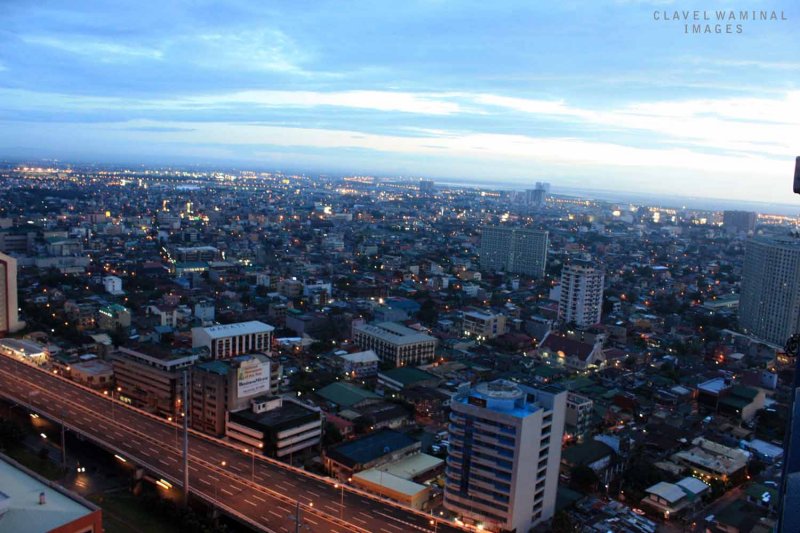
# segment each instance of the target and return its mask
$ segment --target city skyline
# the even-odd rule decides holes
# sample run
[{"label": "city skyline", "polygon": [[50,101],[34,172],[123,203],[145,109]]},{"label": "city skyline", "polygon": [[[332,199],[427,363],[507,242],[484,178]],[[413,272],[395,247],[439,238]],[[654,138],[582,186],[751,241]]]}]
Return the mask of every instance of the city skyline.
[{"label": "city skyline", "polygon": [[[248,1],[219,6],[100,4],[30,6],[18,3],[7,6],[0,59],[1,158],[57,158],[130,163],[255,165],[323,172],[418,176],[474,182],[499,181],[524,184],[544,179],[569,187],[791,203],[786,177],[797,149],[791,142],[800,129],[800,94],[794,77],[800,66],[791,55],[799,43],[791,22],[799,13],[789,2],[760,7],[789,20],[734,21],[734,34],[685,35],[683,20],[663,20],[686,8],[671,2],[615,2],[600,5],[526,6],[466,6],[440,2],[387,7],[366,4],[342,11],[332,4],[275,8]],[[711,18],[728,4],[713,2],[704,7]]]}]

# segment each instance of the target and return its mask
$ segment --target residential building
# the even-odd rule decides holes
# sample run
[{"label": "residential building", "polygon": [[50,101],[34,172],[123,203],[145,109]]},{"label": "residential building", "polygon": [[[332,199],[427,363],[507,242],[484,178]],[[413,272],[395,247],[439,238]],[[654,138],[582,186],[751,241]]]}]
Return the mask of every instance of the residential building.
[{"label": "residential building", "polygon": [[602,347],[602,342],[596,342],[592,344],[571,339],[567,337],[551,331],[545,337],[537,348],[537,355],[546,363],[566,368],[573,371],[583,371],[594,370],[605,366],[606,360]]},{"label": "residential building", "polygon": [[728,447],[701,437],[693,439],[691,449],[680,451],[672,455],[672,461],[689,468],[693,474],[705,481],[713,479],[724,482],[738,482],[743,481],[746,474],[746,467],[749,460],[749,454],[741,449]]},{"label": "residential building", "polygon": [[492,339],[506,333],[506,317],[502,314],[490,312],[468,311],[463,313],[463,331],[465,336],[477,337],[479,339]]},{"label": "residential building", "polygon": [[755,229],[757,215],[755,212],[728,210],[723,211],[723,228],[728,232],[733,234],[744,233],[752,233]]},{"label": "residential building", "polygon": [[697,396],[698,404],[714,410],[717,413],[743,421],[750,421],[765,404],[765,391],[756,388],[733,384],[729,379],[719,377],[697,384]]},{"label": "residential building", "polygon": [[603,297],[604,274],[602,269],[584,261],[575,261],[563,266],[561,276],[561,291],[558,310],[558,318],[565,323],[573,323],[580,327],[598,324],[601,320]]},{"label": "residential building", "polygon": [[565,420],[565,434],[580,443],[588,438],[591,430],[594,402],[590,399],[584,396],[571,392],[567,394]]},{"label": "residential building", "polygon": [[206,347],[209,351],[212,359],[223,359],[250,352],[261,351],[271,351],[272,334],[274,327],[259,321],[245,322],[205,327],[198,327],[192,328],[192,341],[193,347]]},{"label": "residential building", "polygon": [[471,386],[463,384],[452,399],[449,432],[449,454],[447,460],[444,506],[466,523],[497,530],[526,532],[552,518],[555,507],[567,391],[550,385],[537,390],[504,379]]},{"label": "residential building", "polygon": [[131,325],[131,314],[128,308],[119,304],[112,304],[102,307],[98,311],[98,327],[103,330],[110,331],[114,331],[120,328],[129,328]]},{"label": "residential building", "polygon": [[702,496],[710,491],[709,485],[694,477],[685,477],[676,483],[660,482],[646,489],[647,496],[641,500],[641,505],[652,509],[666,520],[675,519],[684,516],[698,507],[702,502]]},{"label": "residential building", "polygon": [[526,275],[539,278],[543,276],[546,268],[549,239],[549,233],[545,231],[521,228],[483,226],[482,231],[480,250],[480,265],[482,270],[501,271]]},{"label": "residential building", "polygon": [[746,332],[774,344],[782,345],[793,334],[800,332],[800,238],[790,237],[775,239],[757,237],[749,240],[746,244],[739,305],[739,324]]},{"label": "residential building", "polygon": [[124,294],[122,287],[122,279],[116,276],[109,276],[111,275],[102,277],[103,285],[106,292],[112,295],[119,295]]},{"label": "residential building", "polygon": [[17,270],[17,262],[15,258],[0,252],[0,337],[15,332],[24,327],[24,324],[19,322],[18,315]]},{"label": "residential building", "polygon": [[264,395],[250,400],[251,409],[229,413],[225,431],[226,437],[230,440],[242,443],[252,451],[258,449],[263,454],[277,458],[291,458],[291,455],[320,445],[322,433],[322,413],[316,409],[290,399]]},{"label": "residential building", "polygon": [[353,340],[355,344],[365,350],[373,350],[383,362],[389,363],[395,366],[418,365],[434,360],[437,339],[429,335],[393,322],[382,322],[374,324],[357,324],[353,326]]},{"label": "residential building", "polygon": [[589,439],[579,444],[565,448],[562,453],[561,466],[561,474],[565,480],[569,480],[573,469],[580,466],[591,468],[595,473],[600,483],[604,485],[609,483],[613,479],[614,475],[620,471],[622,466],[618,459],[618,455],[610,444],[596,439]]}]

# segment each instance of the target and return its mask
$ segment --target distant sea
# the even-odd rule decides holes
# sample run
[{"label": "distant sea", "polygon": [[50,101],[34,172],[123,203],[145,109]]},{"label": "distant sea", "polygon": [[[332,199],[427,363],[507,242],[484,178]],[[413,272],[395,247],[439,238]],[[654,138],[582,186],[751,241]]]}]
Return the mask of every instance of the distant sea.
[{"label": "distant sea", "polygon": [[[673,195],[660,195],[609,190],[558,186],[557,183],[550,182],[551,186],[550,194],[572,196],[605,201],[671,208],[683,208],[714,211],[729,210],[739,210],[752,211],[762,214],[782,215],[795,217],[800,216],[800,196],[797,204],[764,202],[728,199],[709,198]],[[436,184],[497,190],[520,190],[532,188],[533,184],[526,185],[512,182],[503,182],[499,181],[491,182],[471,182],[437,179]]]}]

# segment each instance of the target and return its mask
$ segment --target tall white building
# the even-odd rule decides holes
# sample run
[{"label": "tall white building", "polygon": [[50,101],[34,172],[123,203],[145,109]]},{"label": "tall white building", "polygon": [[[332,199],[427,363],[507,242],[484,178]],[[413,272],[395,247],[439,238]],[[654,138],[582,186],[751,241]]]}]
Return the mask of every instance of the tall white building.
[{"label": "tall white building", "polygon": [[755,238],[748,241],[746,247],[739,305],[739,323],[746,332],[762,339],[782,346],[791,335],[800,332],[800,238],[788,237],[778,238]]},{"label": "tall white building", "polygon": [[444,506],[466,523],[496,531],[503,530],[527,533],[531,528],[552,518],[554,514],[565,416],[567,391],[551,385],[537,390],[502,379],[470,387],[468,383],[462,386],[452,400],[449,430],[449,454],[447,460]]},{"label": "tall white building", "polygon": [[560,295],[558,314],[560,320],[568,323],[573,322],[578,326],[587,326],[599,323],[601,319],[603,294],[604,274],[603,270],[587,262],[575,261],[563,267],[561,276]]},{"label": "tall white building", "polygon": [[18,321],[18,316],[17,271],[17,259],[0,252],[0,337],[23,328],[25,324]]},{"label": "tall white building", "polygon": [[247,353],[271,350],[271,340],[274,327],[258,321],[246,322],[205,327],[196,327],[192,329],[192,342],[193,348],[202,347],[208,348],[213,359],[223,359]]},{"label": "tall white building", "polygon": [[545,231],[521,228],[487,226],[482,228],[480,252],[480,265],[483,270],[503,271],[528,275],[534,277],[543,277],[546,267],[549,242],[549,233]]}]

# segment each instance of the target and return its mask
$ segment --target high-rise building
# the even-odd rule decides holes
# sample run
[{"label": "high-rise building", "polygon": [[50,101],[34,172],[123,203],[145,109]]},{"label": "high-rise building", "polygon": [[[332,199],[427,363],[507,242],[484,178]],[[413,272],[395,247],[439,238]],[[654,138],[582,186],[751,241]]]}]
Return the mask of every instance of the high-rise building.
[{"label": "high-rise building", "polygon": [[434,181],[430,180],[420,180],[419,185],[419,190],[421,194],[429,195],[434,193]]},{"label": "high-rise building", "polygon": [[739,324],[746,332],[769,342],[781,345],[793,334],[800,332],[800,238],[786,236],[779,238],[753,238],[747,242],[744,263],[739,308]]},{"label": "high-rise building", "polygon": [[547,195],[550,189],[550,184],[545,182],[537,182],[534,189],[527,189],[525,192],[525,203],[529,206],[542,207],[546,203]]},{"label": "high-rise building", "polygon": [[546,268],[549,239],[549,235],[547,231],[518,228],[486,226],[482,230],[480,257],[480,265],[483,270],[501,270],[511,273],[523,274],[535,277],[543,277]]},{"label": "high-rise building", "polygon": [[575,261],[563,267],[561,277],[561,287],[558,311],[559,319],[567,323],[574,323],[578,326],[587,326],[599,323],[601,319],[603,294],[604,274],[603,270],[585,261]]},{"label": "high-rise building", "polygon": [[[786,430],[784,440],[784,456],[779,499],[778,503],[779,515],[779,523],[776,531],[797,531],[789,529],[800,524],[800,364],[796,364],[790,400]],[[800,361],[800,357],[797,357],[800,347],[800,337],[794,336],[787,343],[785,351]]]},{"label": "high-rise building", "polygon": [[25,325],[18,320],[17,270],[17,259],[0,252],[0,337],[19,330]]},{"label": "high-rise building", "polygon": [[757,216],[755,212],[741,211],[727,210],[723,212],[723,228],[729,233],[735,234],[740,233],[749,233],[755,230]]},{"label": "high-rise building", "polygon": [[444,506],[466,523],[494,530],[525,532],[551,518],[554,514],[565,416],[567,392],[560,387],[550,386],[536,389],[504,380],[497,380],[472,386],[464,384],[452,399],[449,432],[449,454],[447,460]]}]

